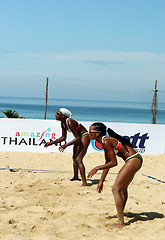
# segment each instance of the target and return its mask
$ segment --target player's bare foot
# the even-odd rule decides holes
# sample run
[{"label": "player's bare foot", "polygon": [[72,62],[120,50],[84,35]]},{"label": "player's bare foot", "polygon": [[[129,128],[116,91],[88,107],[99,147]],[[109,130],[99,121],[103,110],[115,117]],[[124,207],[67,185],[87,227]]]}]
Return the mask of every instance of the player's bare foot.
[{"label": "player's bare foot", "polygon": [[82,183],[81,187],[82,186],[88,186],[87,183]]},{"label": "player's bare foot", "polygon": [[111,229],[123,228],[125,225],[124,224],[117,223],[113,224],[110,228]]}]

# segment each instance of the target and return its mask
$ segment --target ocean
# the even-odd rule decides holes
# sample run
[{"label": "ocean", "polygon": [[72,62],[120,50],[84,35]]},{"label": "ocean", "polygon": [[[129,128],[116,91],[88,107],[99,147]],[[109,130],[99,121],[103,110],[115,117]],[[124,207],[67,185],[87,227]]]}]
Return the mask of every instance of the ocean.
[{"label": "ocean", "polygon": [[[88,100],[59,99],[48,99],[47,112],[46,119],[52,120],[55,119],[55,113],[60,107],[64,107],[69,109],[72,113],[73,118],[79,121],[90,121],[94,122],[98,121],[105,122],[114,122],[133,123],[152,124],[152,114],[151,107],[152,103],[146,102],[134,102],[112,101]],[[24,116],[28,119],[44,119],[45,109],[45,99],[41,98],[33,98],[11,97],[0,97],[0,117],[6,117],[2,112],[10,109],[18,112],[20,117]],[[159,103],[156,118],[156,124],[165,124],[165,103]]]}]

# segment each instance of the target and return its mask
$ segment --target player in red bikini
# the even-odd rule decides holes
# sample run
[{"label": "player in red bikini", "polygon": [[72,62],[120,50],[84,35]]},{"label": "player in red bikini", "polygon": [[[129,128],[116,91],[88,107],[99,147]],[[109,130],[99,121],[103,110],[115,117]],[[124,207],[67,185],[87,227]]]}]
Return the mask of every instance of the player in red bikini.
[{"label": "player in red bikini", "polygon": [[[136,172],[141,168],[142,164],[142,159],[141,155],[134,150],[129,140],[117,134],[109,128],[107,129],[103,123],[95,123],[90,126],[89,130],[89,134],[90,140],[94,139],[100,143],[102,143],[103,148],[105,153],[105,164],[103,165],[97,166],[89,172],[88,177],[92,177],[98,170],[103,170],[97,189],[98,192],[101,193],[103,189],[103,183],[108,173],[109,169],[117,165],[117,160],[116,155],[122,158],[125,162],[124,166],[121,169],[118,174],[112,189],[113,194],[116,206],[118,217],[118,223],[111,227],[124,227],[124,210],[128,196],[127,189],[130,183],[133,179]],[[107,132],[109,136],[105,136]]]},{"label": "player in red bikini", "polygon": [[70,118],[72,114],[71,113],[68,109],[64,108],[60,108],[57,112],[55,116],[57,121],[61,121],[62,135],[62,136],[54,141],[45,143],[45,147],[51,146],[51,145],[55,144],[60,143],[66,140],[67,136],[67,131],[72,132],[73,136],[74,134],[74,139],[68,143],[64,144],[59,147],[59,151],[62,152],[66,149],[65,148],[71,145],[75,145],[73,147],[73,161],[74,177],[70,180],[73,181],[80,180],[78,177],[78,169],[79,169],[82,180],[82,186],[87,186],[86,178],[85,173],[85,167],[83,163],[83,158],[85,155],[87,151],[87,149],[90,143],[89,135],[88,132],[84,126],[76,121],[76,120]]}]

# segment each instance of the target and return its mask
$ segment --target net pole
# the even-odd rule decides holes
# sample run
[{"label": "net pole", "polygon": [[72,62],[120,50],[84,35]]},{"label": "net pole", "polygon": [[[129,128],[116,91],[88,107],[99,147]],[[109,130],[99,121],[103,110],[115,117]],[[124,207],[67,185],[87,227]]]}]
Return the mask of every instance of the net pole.
[{"label": "net pole", "polygon": [[45,108],[44,121],[46,119],[47,109],[48,93],[48,79],[47,77],[46,84],[46,95],[45,104]]}]

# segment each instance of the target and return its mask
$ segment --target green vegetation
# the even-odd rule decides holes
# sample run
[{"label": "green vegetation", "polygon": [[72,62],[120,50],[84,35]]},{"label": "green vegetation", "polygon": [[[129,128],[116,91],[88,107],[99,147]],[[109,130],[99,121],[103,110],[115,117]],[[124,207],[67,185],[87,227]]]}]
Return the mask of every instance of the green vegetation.
[{"label": "green vegetation", "polygon": [[4,114],[6,114],[4,115],[8,118],[21,118],[25,119],[26,117],[25,116],[21,117],[19,116],[18,112],[17,112],[14,110],[7,110],[2,112]]}]

